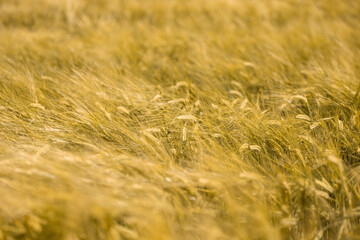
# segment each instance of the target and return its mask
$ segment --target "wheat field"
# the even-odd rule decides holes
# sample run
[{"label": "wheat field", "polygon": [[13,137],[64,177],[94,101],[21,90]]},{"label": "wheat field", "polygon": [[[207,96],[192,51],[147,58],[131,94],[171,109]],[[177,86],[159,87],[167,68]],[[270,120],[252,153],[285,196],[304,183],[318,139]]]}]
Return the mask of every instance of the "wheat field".
[{"label": "wheat field", "polygon": [[0,0],[0,240],[126,240],[146,239],[206,240],[225,239],[255,240],[360,239],[360,0],[354,0],[21,0]]}]

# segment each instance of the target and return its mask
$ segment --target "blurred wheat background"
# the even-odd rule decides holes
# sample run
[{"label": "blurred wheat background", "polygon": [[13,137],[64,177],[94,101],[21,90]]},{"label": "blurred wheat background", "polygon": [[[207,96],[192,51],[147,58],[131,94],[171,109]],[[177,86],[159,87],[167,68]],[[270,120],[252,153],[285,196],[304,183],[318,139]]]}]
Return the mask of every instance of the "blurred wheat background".
[{"label": "blurred wheat background", "polygon": [[315,239],[360,239],[360,78],[360,0],[69,0],[0,0],[0,240],[57,239],[71,240],[170,239],[186,240],[245,239]]}]

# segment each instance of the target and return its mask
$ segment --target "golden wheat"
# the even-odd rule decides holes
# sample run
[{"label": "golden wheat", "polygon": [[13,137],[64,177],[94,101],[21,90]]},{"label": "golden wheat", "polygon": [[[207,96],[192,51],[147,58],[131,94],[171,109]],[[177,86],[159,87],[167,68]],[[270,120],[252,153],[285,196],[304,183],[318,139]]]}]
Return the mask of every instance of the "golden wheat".
[{"label": "golden wheat", "polygon": [[24,239],[110,239],[207,239],[360,239],[360,100],[360,2],[356,0],[137,0],[0,0],[0,240]]}]

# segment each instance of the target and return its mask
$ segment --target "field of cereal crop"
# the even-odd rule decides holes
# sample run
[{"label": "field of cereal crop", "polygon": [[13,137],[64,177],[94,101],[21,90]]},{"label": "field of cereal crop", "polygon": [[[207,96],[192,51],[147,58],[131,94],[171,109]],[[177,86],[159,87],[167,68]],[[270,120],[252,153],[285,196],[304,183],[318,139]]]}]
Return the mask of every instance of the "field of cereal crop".
[{"label": "field of cereal crop", "polygon": [[253,240],[308,240],[360,240],[360,0],[34,0],[0,0],[0,240],[161,240],[223,240],[230,239]]}]

